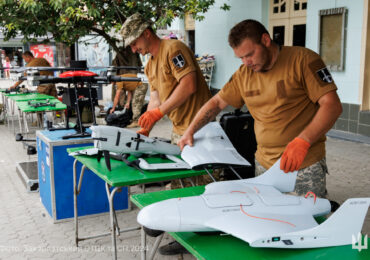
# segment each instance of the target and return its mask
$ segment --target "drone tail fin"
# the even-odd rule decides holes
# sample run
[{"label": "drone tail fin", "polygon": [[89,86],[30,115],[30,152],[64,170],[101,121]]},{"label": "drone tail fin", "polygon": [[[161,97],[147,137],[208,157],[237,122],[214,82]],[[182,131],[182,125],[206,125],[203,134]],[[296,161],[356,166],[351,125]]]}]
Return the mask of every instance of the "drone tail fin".
[{"label": "drone tail fin", "polygon": [[315,228],[320,233],[329,231],[333,233],[334,236],[343,237],[343,239],[351,239],[352,235],[356,236],[360,233],[368,210],[370,203],[370,198],[352,198],[347,200],[324,222],[320,225]]},{"label": "drone tail fin", "polygon": [[[269,247],[292,248],[303,248],[326,247],[346,245],[352,244],[352,248],[361,250],[367,248],[367,235],[365,236],[364,245],[362,245],[362,237],[360,233],[370,204],[370,198],[352,198],[345,201],[341,207],[336,211],[325,221],[321,224],[311,228],[283,234],[267,238],[258,239],[249,244],[254,247]],[[275,242],[274,238],[279,241],[276,243],[263,243],[268,239]]]},{"label": "drone tail fin", "polygon": [[286,173],[282,170],[280,168],[280,158],[275,164],[268,169],[265,173],[254,178],[253,178],[242,180],[246,183],[256,184],[269,185],[273,186],[281,192],[290,192],[294,191],[297,174],[297,171]]}]

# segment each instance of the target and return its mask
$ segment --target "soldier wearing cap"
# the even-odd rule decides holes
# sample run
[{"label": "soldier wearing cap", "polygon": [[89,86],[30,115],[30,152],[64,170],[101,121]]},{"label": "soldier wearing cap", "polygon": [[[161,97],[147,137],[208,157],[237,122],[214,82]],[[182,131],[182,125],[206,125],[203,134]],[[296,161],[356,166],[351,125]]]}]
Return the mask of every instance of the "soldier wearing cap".
[{"label": "soldier wearing cap", "polygon": [[126,20],[121,30],[121,34],[124,40],[125,47],[129,45],[134,53],[137,52],[143,55],[150,53],[151,56],[145,68],[145,73],[148,78],[150,86],[150,99],[147,111],[139,118],[140,133],[148,135],[155,123],[165,115],[167,115],[173,124],[172,142],[177,142],[192,120],[197,112],[210,98],[211,94],[194,56],[191,50],[181,41],[160,39],[154,32],[149,21],[145,20],[139,13],[135,13]]},{"label": "soldier wearing cap", "polygon": [[[141,128],[138,133],[148,135],[155,123],[166,114],[173,123],[173,129],[171,139],[171,143],[177,143],[189,125],[200,108],[211,98],[211,94],[192,51],[183,43],[178,40],[168,39],[161,39],[156,35],[151,27],[151,22],[143,18],[139,13],[135,13],[125,21],[120,32],[123,38],[125,46],[130,46],[133,52],[139,53],[143,55],[150,54],[151,56],[145,68],[145,73],[148,79],[150,87],[150,99],[147,110],[140,118],[138,122]],[[161,254],[170,254],[187,253],[186,249],[176,242],[173,242],[159,249]],[[209,176],[193,179],[196,184],[203,184],[211,182]],[[172,182],[171,189],[175,188],[178,183]]]}]

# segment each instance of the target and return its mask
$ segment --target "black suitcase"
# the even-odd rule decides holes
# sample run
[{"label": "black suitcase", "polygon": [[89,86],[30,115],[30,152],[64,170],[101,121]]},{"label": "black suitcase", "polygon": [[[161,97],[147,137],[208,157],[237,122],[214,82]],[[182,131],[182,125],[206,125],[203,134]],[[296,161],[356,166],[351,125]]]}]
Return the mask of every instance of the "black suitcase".
[{"label": "black suitcase", "polygon": [[[234,168],[243,179],[247,178],[251,178],[255,176],[254,169],[255,171],[255,153],[257,146],[254,130],[254,120],[249,112],[243,112],[239,109],[237,109],[233,112],[227,113],[223,115],[220,119],[220,124],[223,129],[230,140],[240,155],[242,155],[247,161],[251,163],[251,167],[242,167]],[[224,169],[224,175],[225,179],[230,180],[237,179],[237,176],[229,169]]]}]

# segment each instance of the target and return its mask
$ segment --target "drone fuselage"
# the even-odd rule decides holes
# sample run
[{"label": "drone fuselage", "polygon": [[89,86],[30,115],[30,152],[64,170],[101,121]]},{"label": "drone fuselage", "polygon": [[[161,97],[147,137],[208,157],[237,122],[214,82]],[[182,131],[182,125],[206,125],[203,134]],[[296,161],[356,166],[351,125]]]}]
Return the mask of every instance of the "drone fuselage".
[{"label": "drone fuselage", "polygon": [[89,128],[92,130],[92,136],[95,140],[94,141],[94,146],[100,150],[104,150],[120,154],[126,153],[135,154],[160,154],[179,155],[181,151],[178,146],[171,144],[159,141],[155,139],[146,137],[138,134],[130,130],[112,126],[93,126]]},{"label": "drone fuselage", "polygon": [[[332,207],[327,199],[316,198],[318,199],[300,197],[283,194],[271,186],[242,183],[244,181],[231,181],[229,182],[222,182],[223,193],[209,193],[198,196],[171,199],[147,206],[144,210],[140,211],[138,218],[139,223],[151,229],[167,231],[168,232],[190,232],[217,231],[206,226],[205,223],[211,218],[224,215],[225,219],[230,213],[234,214],[238,212],[245,218],[245,222],[251,219],[263,222],[268,226],[270,224],[275,224],[295,226],[291,220],[287,221],[278,217],[274,219],[274,215],[289,214],[309,214],[313,216],[327,215]],[[266,219],[266,213],[270,216]],[[214,183],[219,185],[222,183]]]}]

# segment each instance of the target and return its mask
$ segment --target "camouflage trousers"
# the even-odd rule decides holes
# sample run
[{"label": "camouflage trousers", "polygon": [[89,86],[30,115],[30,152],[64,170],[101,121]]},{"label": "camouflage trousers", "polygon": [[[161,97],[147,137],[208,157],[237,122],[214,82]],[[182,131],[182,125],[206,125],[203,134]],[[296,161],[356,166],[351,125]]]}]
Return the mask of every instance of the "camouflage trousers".
[{"label": "camouflage trousers", "polygon": [[[326,162],[326,158],[323,159],[309,166],[298,171],[296,183],[294,192],[288,194],[290,194],[301,196],[305,196],[307,192],[311,191],[319,197],[325,198],[326,194],[326,174],[328,174],[328,171]],[[267,170],[255,160],[255,174],[256,176],[260,175]]]},{"label": "camouflage trousers", "polygon": [[38,93],[52,96],[57,97],[57,92],[56,88],[54,84],[42,84],[37,87],[37,91]]},{"label": "camouflage trousers", "polygon": [[133,116],[132,121],[138,121],[139,118],[141,114],[141,111],[145,101],[145,96],[147,92],[148,88],[148,84],[147,83],[143,83],[136,88],[133,94],[132,103],[131,101]]},{"label": "camouflage trousers", "polygon": [[[209,184],[209,183],[213,182],[213,181],[209,175],[199,175],[201,176],[196,176],[180,180],[182,181],[176,180],[172,180],[170,184],[170,186],[166,186],[166,189],[176,189],[185,187],[189,187],[193,186],[193,184],[196,186]],[[172,132],[171,137],[171,143],[173,144],[177,144],[177,142],[181,139],[182,135]],[[214,169],[212,175],[215,179],[216,180],[220,180],[221,169]]]}]

